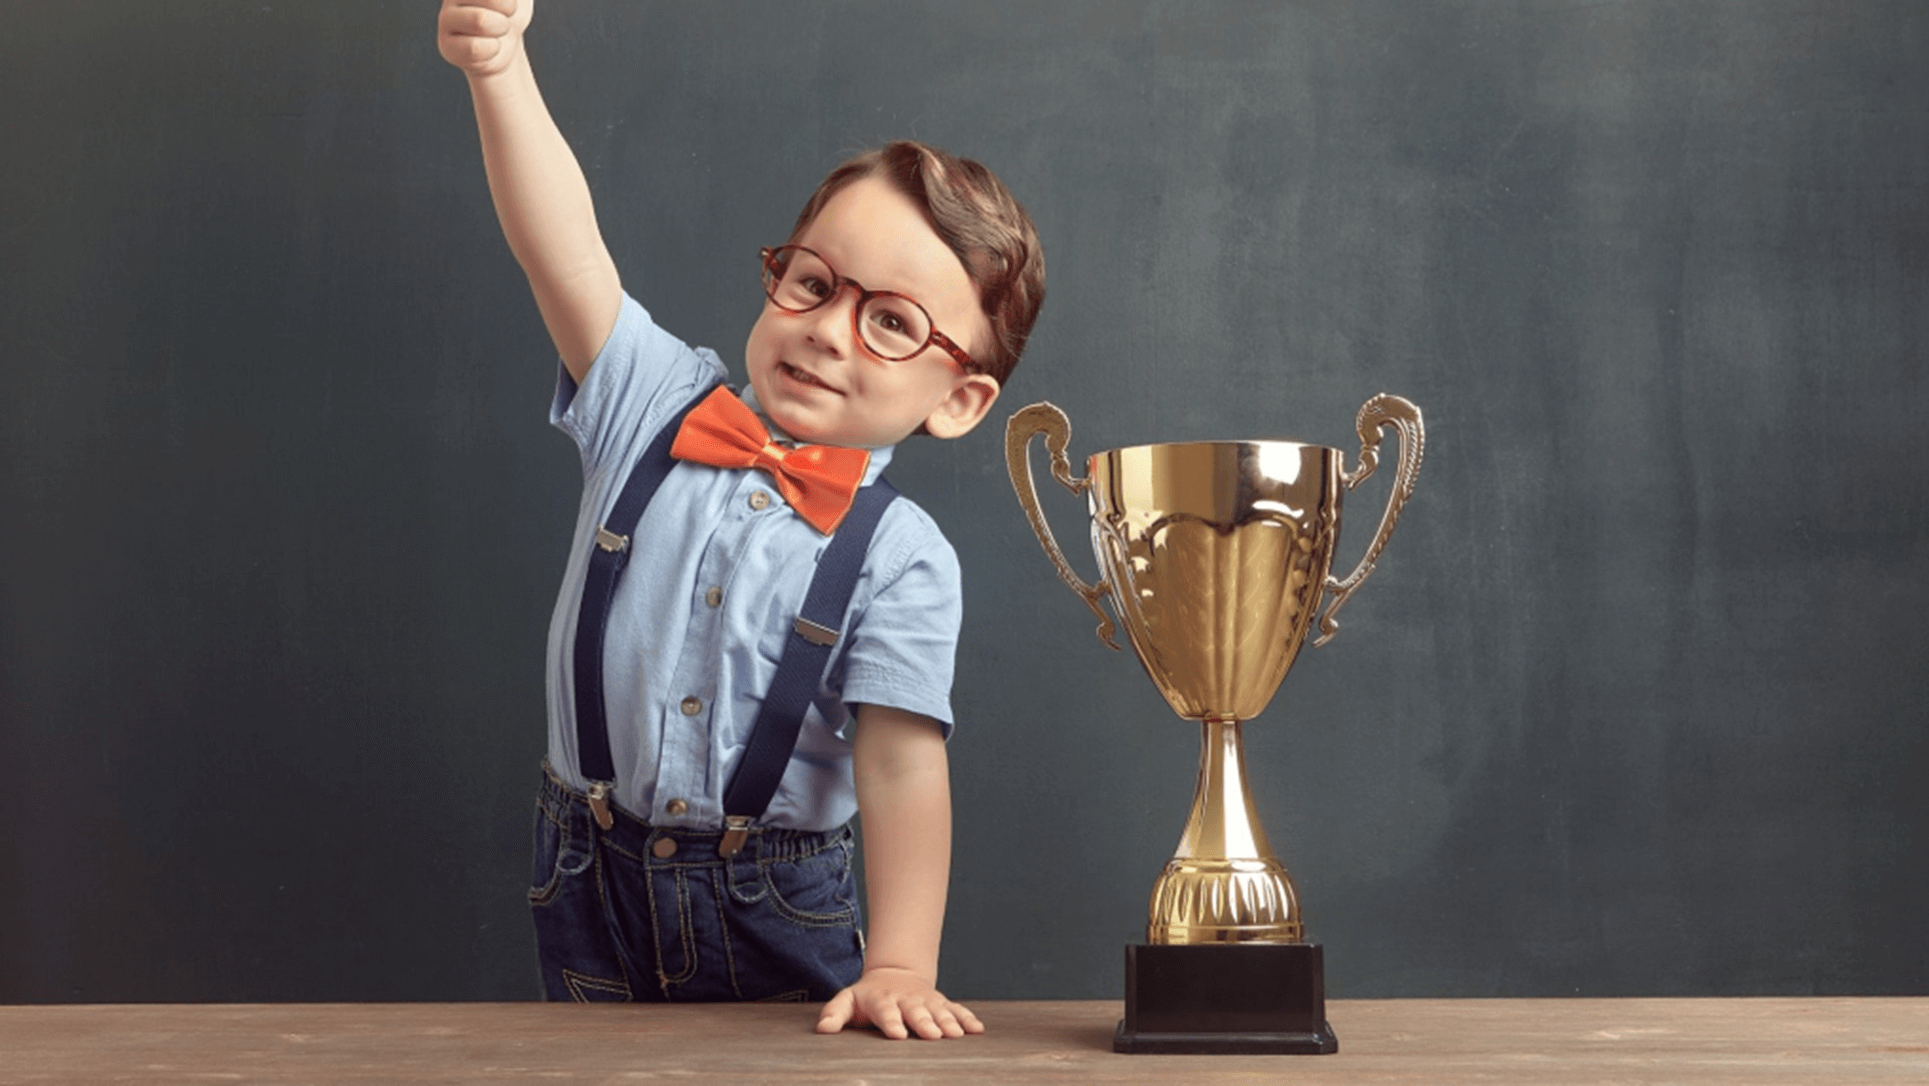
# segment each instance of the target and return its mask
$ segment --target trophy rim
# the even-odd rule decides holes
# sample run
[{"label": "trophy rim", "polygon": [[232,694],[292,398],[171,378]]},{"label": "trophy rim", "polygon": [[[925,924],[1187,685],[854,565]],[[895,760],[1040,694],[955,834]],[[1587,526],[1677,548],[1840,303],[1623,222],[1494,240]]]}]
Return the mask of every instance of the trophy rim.
[{"label": "trophy rim", "polygon": [[1204,440],[1157,442],[1116,447],[1102,450],[1090,454],[1091,460],[1115,454],[1186,447],[1219,447],[1230,448],[1253,447],[1270,447],[1312,450],[1340,456],[1343,451],[1337,447],[1317,443],[1278,439],[1211,439]]}]

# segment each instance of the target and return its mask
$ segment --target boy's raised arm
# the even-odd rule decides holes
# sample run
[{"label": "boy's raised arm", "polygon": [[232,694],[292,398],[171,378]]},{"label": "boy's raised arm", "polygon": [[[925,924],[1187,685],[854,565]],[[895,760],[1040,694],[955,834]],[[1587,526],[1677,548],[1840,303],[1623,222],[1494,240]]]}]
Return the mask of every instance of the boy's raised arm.
[{"label": "boy's raised arm", "polygon": [[523,34],[531,19],[533,0],[444,0],[438,20],[438,46],[443,58],[466,73],[474,102],[489,187],[509,246],[527,276],[544,322],[568,372],[580,383],[614,326],[621,304],[620,278],[600,235],[587,182],[575,158],[546,108],[523,46]]}]

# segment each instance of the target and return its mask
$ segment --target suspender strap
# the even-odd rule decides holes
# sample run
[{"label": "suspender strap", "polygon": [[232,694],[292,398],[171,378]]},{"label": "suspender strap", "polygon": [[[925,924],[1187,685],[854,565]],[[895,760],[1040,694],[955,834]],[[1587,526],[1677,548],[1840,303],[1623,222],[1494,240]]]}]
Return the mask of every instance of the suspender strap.
[{"label": "suspender strap", "polygon": [[[763,813],[781,780],[808,709],[818,691],[876,527],[898,491],[882,478],[858,491],[852,507],[818,561],[801,613],[796,619],[743,756],[724,796],[727,831],[718,851],[731,856],[744,844],[751,821]],[[685,416],[712,391],[710,385],[666,423],[633,467],[609,516],[595,534],[577,621],[573,661],[576,730],[579,766],[589,785],[589,804],[604,830],[614,823],[608,803],[616,775],[609,743],[603,688],[603,655],[606,627],[615,590],[632,551],[632,537],[645,509],[676,462],[669,453]]]},{"label": "suspender strap", "polygon": [[667,422],[634,465],[609,516],[596,533],[579,610],[574,645],[573,671],[576,731],[579,767],[590,783],[590,800],[599,822],[606,830],[612,822],[606,804],[616,776],[609,744],[603,692],[603,653],[606,625],[617,584],[631,554],[632,535],[647,505],[676,462],[669,453],[684,417],[712,390],[711,384]]},{"label": "suspender strap", "polygon": [[806,713],[819,690],[830,654],[842,631],[845,614],[875,530],[886,509],[899,493],[882,478],[858,491],[852,507],[818,561],[803,607],[785,643],[776,676],[765,696],[748,744],[723,797],[726,829],[718,851],[727,858],[742,848],[752,820],[763,813],[778,787],[793,750]]}]

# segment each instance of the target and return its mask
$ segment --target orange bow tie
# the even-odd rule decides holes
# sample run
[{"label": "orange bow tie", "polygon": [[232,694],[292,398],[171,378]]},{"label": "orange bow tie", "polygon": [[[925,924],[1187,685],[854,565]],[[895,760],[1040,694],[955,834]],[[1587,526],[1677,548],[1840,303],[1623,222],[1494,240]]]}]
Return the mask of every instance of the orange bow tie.
[{"label": "orange bow tie", "polygon": [[753,411],[728,389],[720,386],[686,416],[670,451],[675,458],[726,468],[756,467],[770,474],[783,497],[805,520],[827,536],[832,533],[846,515],[867,468],[870,454],[867,450],[832,446],[811,445],[788,449],[771,441],[767,430]]}]

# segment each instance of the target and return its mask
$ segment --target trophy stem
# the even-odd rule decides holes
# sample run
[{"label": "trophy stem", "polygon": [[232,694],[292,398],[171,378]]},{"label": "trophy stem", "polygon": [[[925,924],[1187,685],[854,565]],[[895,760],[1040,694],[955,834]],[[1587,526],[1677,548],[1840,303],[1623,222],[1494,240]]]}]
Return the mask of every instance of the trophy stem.
[{"label": "trophy stem", "polygon": [[1262,828],[1247,783],[1240,721],[1229,719],[1202,720],[1202,752],[1193,803],[1179,846],[1153,888],[1147,939],[1152,944],[1258,943],[1302,943],[1303,929],[1295,889],[1283,864],[1276,858]]}]

